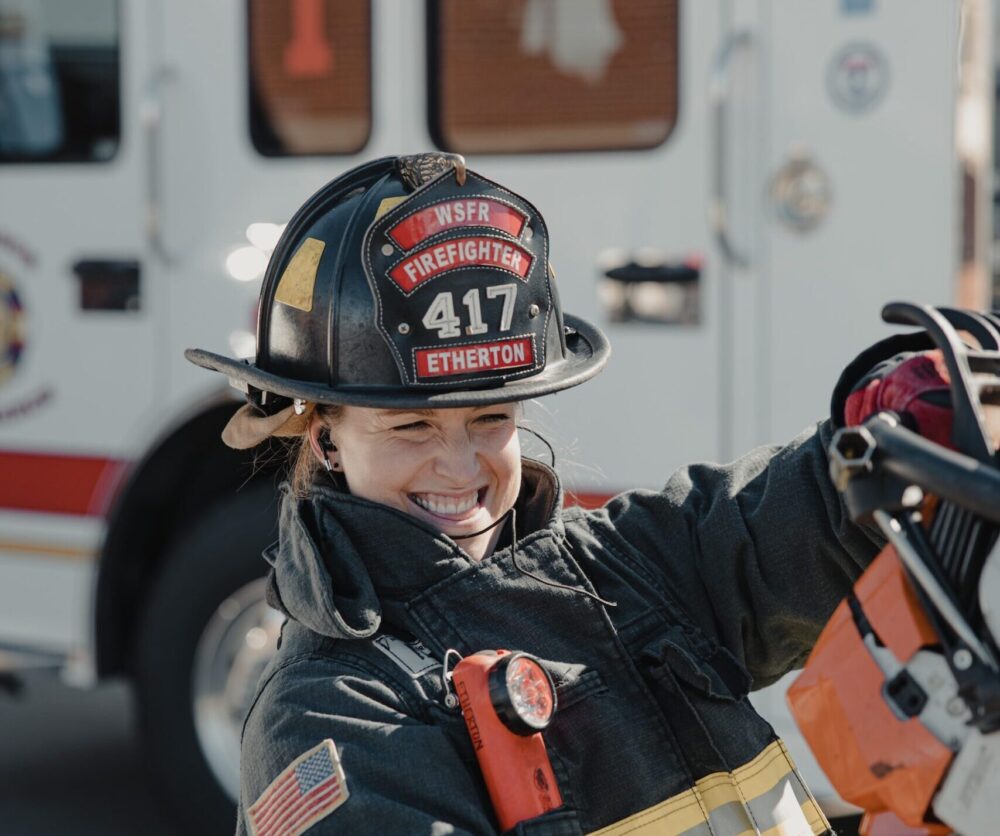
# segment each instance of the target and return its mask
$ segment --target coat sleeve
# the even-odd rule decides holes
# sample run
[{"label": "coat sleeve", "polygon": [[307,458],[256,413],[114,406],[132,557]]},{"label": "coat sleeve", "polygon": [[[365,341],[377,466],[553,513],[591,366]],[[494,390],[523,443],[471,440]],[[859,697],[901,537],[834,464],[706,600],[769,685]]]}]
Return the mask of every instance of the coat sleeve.
[{"label": "coat sleeve", "polygon": [[880,548],[883,539],[877,532],[854,524],[829,477],[826,449],[833,432],[828,420],[803,433],[786,446],[759,448],[729,465],[699,464],[676,471],[661,492],[630,492],[610,502],[606,511],[613,530],[654,565],[675,606],[732,653],[752,675],[755,687],[763,687],[803,663],[830,614]]},{"label": "coat sleeve", "polygon": [[464,760],[443,728],[414,718],[417,712],[404,702],[398,691],[360,667],[333,658],[312,656],[287,663],[266,682],[249,714],[244,729],[241,753],[241,794],[236,835],[273,832],[287,835],[303,831],[279,828],[276,819],[284,814],[281,810],[255,822],[250,809],[299,757],[330,739],[343,772],[347,799],[306,830],[310,836],[377,832],[419,834],[491,834],[496,832],[489,801],[474,765]]}]

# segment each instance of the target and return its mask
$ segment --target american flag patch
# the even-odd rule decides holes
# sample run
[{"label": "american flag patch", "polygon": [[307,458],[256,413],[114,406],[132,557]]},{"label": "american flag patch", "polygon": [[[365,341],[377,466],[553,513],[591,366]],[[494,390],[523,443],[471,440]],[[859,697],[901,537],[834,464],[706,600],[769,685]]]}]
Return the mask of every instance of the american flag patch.
[{"label": "american flag patch", "polygon": [[248,821],[252,836],[297,836],[343,804],[349,796],[344,773],[333,740],[327,739],[297,758],[268,786],[248,811]]}]

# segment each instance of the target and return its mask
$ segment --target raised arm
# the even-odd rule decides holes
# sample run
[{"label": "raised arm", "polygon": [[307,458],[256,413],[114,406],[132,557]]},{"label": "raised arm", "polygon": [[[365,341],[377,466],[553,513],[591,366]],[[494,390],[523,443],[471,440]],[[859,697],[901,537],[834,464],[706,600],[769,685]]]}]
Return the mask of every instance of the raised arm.
[{"label": "raised arm", "polygon": [[825,421],[783,446],[758,448],[730,465],[699,464],[676,471],[661,492],[633,491],[611,501],[606,511],[613,530],[654,565],[677,604],[704,630],[728,648],[753,676],[755,687],[762,687],[803,662],[825,621],[878,550],[880,541],[873,532],[853,524],[829,477],[826,449],[833,428]]}]

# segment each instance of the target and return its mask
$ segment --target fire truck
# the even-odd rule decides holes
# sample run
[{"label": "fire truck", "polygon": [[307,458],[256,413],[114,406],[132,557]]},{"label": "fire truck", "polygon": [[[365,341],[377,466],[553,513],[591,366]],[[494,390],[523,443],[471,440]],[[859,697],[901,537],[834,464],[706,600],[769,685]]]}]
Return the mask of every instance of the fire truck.
[{"label": "fire truck", "polygon": [[[199,817],[187,829],[231,827],[242,718],[281,624],[263,600],[261,549],[275,537],[276,491],[286,451],[277,446],[247,456],[224,448],[218,437],[239,396],[182,358],[187,346],[252,357],[258,284],[284,222],[309,194],[346,169],[374,157],[438,148],[466,155],[470,166],[530,197],[550,224],[553,262],[564,308],[602,326],[614,344],[611,364],[597,380],[528,408],[536,428],[549,437],[576,501],[597,503],[624,488],[660,486],[676,466],[695,460],[725,461],[757,444],[785,440],[825,414],[837,373],[864,346],[884,336],[878,309],[892,297],[984,308],[989,296],[993,75],[989,0],[295,0],[0,0],[0,671],[49,665],[83,688],[111,676],[133,681],[149,763],[168,800]],[[786,718],[781,685],[756,695],[822,798],[826,785]],[[845,812],[828,792],[829,813]]]}]

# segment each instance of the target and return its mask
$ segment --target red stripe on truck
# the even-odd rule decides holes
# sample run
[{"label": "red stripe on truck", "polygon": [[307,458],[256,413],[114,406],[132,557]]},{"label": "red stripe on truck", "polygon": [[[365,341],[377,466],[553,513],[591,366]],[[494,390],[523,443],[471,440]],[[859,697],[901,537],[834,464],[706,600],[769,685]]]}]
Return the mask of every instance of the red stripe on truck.
[{"label": "red stripe on truck", "polygon": [[565,495],[564,505],[568,507],[573,506],[579,506],[585,509],[596,509],[604,506],[615,494],[611,494],[588,492],[581,492],[567,491]]},{"label": "red stripe on truck", "polygon": [[5,509],[82,516],[102,516],[107,512],[127,465],[125,461],[100,457],[5,451],[0,450],[0,508]]},{"label": "red stripe on truck", "polygon": [[[26,453],[0,450],[0,509],[29,511],[82,516],[104,516],[107,512],[129,464],[125,461],[100,457],[76,456],[42,453]],[[588,509],[602,507],[614,495],[607,493],[567,491],[564,501],[566,506],[578,505]]]}]

